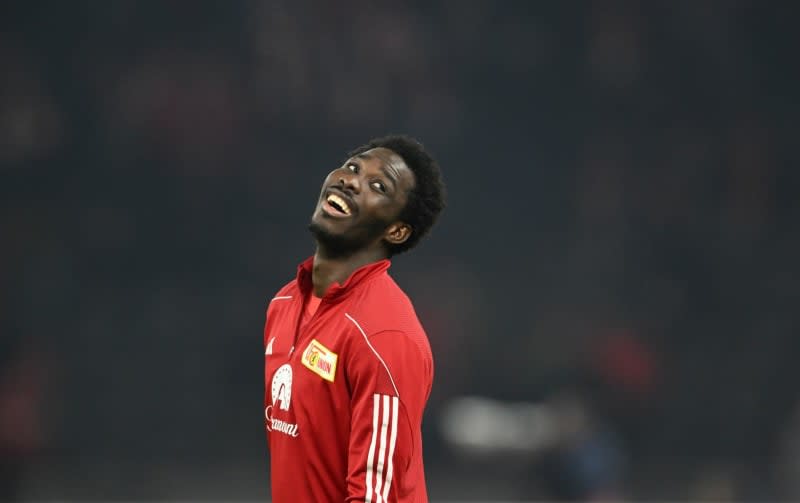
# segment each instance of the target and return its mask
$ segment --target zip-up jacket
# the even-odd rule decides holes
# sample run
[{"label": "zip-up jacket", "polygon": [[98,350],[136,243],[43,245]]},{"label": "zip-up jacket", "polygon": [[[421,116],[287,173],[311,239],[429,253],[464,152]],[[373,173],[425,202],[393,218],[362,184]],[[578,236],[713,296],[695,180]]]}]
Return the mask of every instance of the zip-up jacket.
[{"label": "zip-up jacket", "polygon": [[380,503],[427,503],[422,447],[421,422],[433,380],[433,362],[428,340],[409,299],[388,274],[389,259],[359,267],[343,284],[334,283],[327,291],[314,314],[301,326],[306,301],[312,290],[311,269],[314,261],[312,256],[299,266],[296,278],[281,289],[268,304],[264,332],[265,366],[265,421],[270,458],[272,502],[277,503],[330,503],[351,502]]}]

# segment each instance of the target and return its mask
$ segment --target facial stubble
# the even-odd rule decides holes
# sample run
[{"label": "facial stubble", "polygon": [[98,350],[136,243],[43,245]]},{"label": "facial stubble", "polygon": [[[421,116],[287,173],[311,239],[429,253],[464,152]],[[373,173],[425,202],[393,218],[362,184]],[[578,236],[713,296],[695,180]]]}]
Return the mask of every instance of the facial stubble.
[{"label": "facial stubble", "polygon": [[378,239],[391,223],[378,219],[372,220],[349,228],[344,232],[336,234],[332,232],[312,219],[308,227],[321,251],[329,258],[345,258],[365,248]]}]

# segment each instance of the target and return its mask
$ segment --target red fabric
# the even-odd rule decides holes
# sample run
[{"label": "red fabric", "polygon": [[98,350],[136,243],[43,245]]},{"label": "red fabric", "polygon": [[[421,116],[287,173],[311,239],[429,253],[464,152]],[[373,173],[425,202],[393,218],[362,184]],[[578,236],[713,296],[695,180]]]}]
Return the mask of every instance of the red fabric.
[{"label": "red fabric", "polygon": [[[408,298],[387,273],[390,263],[387,259],[357,269],[342,285],[334,284],[326,293],[317,310],[304,327],[298,330],[298,322],[302,319],[303,299],[311,290],[311,268],[313,261],[312,257],[299,266],[297,278],[282,288],[268,306],[264,334],[265,356],[265,417],[270,458],[272,498],[273,503],[350,502],[427,503],[422,450],[421,421],[433,380],[433,361],[427,337]],[[304,362],[318,362],[321,372],[312,371]],[[310,356],[320,344],[323,356],[315,359]],[[335,369],[330,366],[333,353],[337,356]]]},{"label": "red fabric", "polygon": [[316,312],[320,304],[322,299],[318,297],[311,293],[310,293],[305,296],[309,299],[306,302],[306,306],[304,310],[300,326],[300,331],[304,330],[308,322],[313,316]]}]

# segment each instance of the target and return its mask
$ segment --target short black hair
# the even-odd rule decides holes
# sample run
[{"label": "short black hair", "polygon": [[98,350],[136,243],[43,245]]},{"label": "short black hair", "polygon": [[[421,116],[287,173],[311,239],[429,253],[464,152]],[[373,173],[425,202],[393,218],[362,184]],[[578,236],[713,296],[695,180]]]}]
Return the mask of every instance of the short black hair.
[{"label": "short black hair", "polygon": [[376,138],[350,152],[347,156],[352,157],[375,148],[386,148],[400,156],[414,175],[415,179],[414,187],[410,190],[406,205],[399,215],[399,219],[412,227],[412,233],[405,242],[388,246],[388,251],[390,256],[404,252],[416,246],[422,238],[429,232],[439,215],[446,205],[446,190],[438,163],[419,141],[407,135],[389,135],[382,137]]}]

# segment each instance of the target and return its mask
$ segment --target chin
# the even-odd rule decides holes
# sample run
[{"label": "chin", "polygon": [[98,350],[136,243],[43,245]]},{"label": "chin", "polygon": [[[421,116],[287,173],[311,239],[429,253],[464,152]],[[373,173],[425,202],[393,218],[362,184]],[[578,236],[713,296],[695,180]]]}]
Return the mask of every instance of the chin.
[{"label": "chin", "polygon": [[326,217],[321,211],[313,215],[309,224],[309,229],[314,234],[321,233],[325,235],[329,235],[333,237],[340,234],[340,231],[336,231],[336,222],[331,219]]},{"label": "chin", "polygon": [[326,255],[330,257],[346,257],[360,250],[365,244],[364,240],[354,238],[348,235],[334,232],[323,222],[313,219],[309,226],[309,231],[311,232],[319,247],[324,250]]},{"label": "chin", "polygon": [[314,238],[322,244],[326,244],[329,242],[337,242],[344,241],[347,239],[342,234],[334,232],[325,220],[317,219],[312,219],[308,227]]}]

